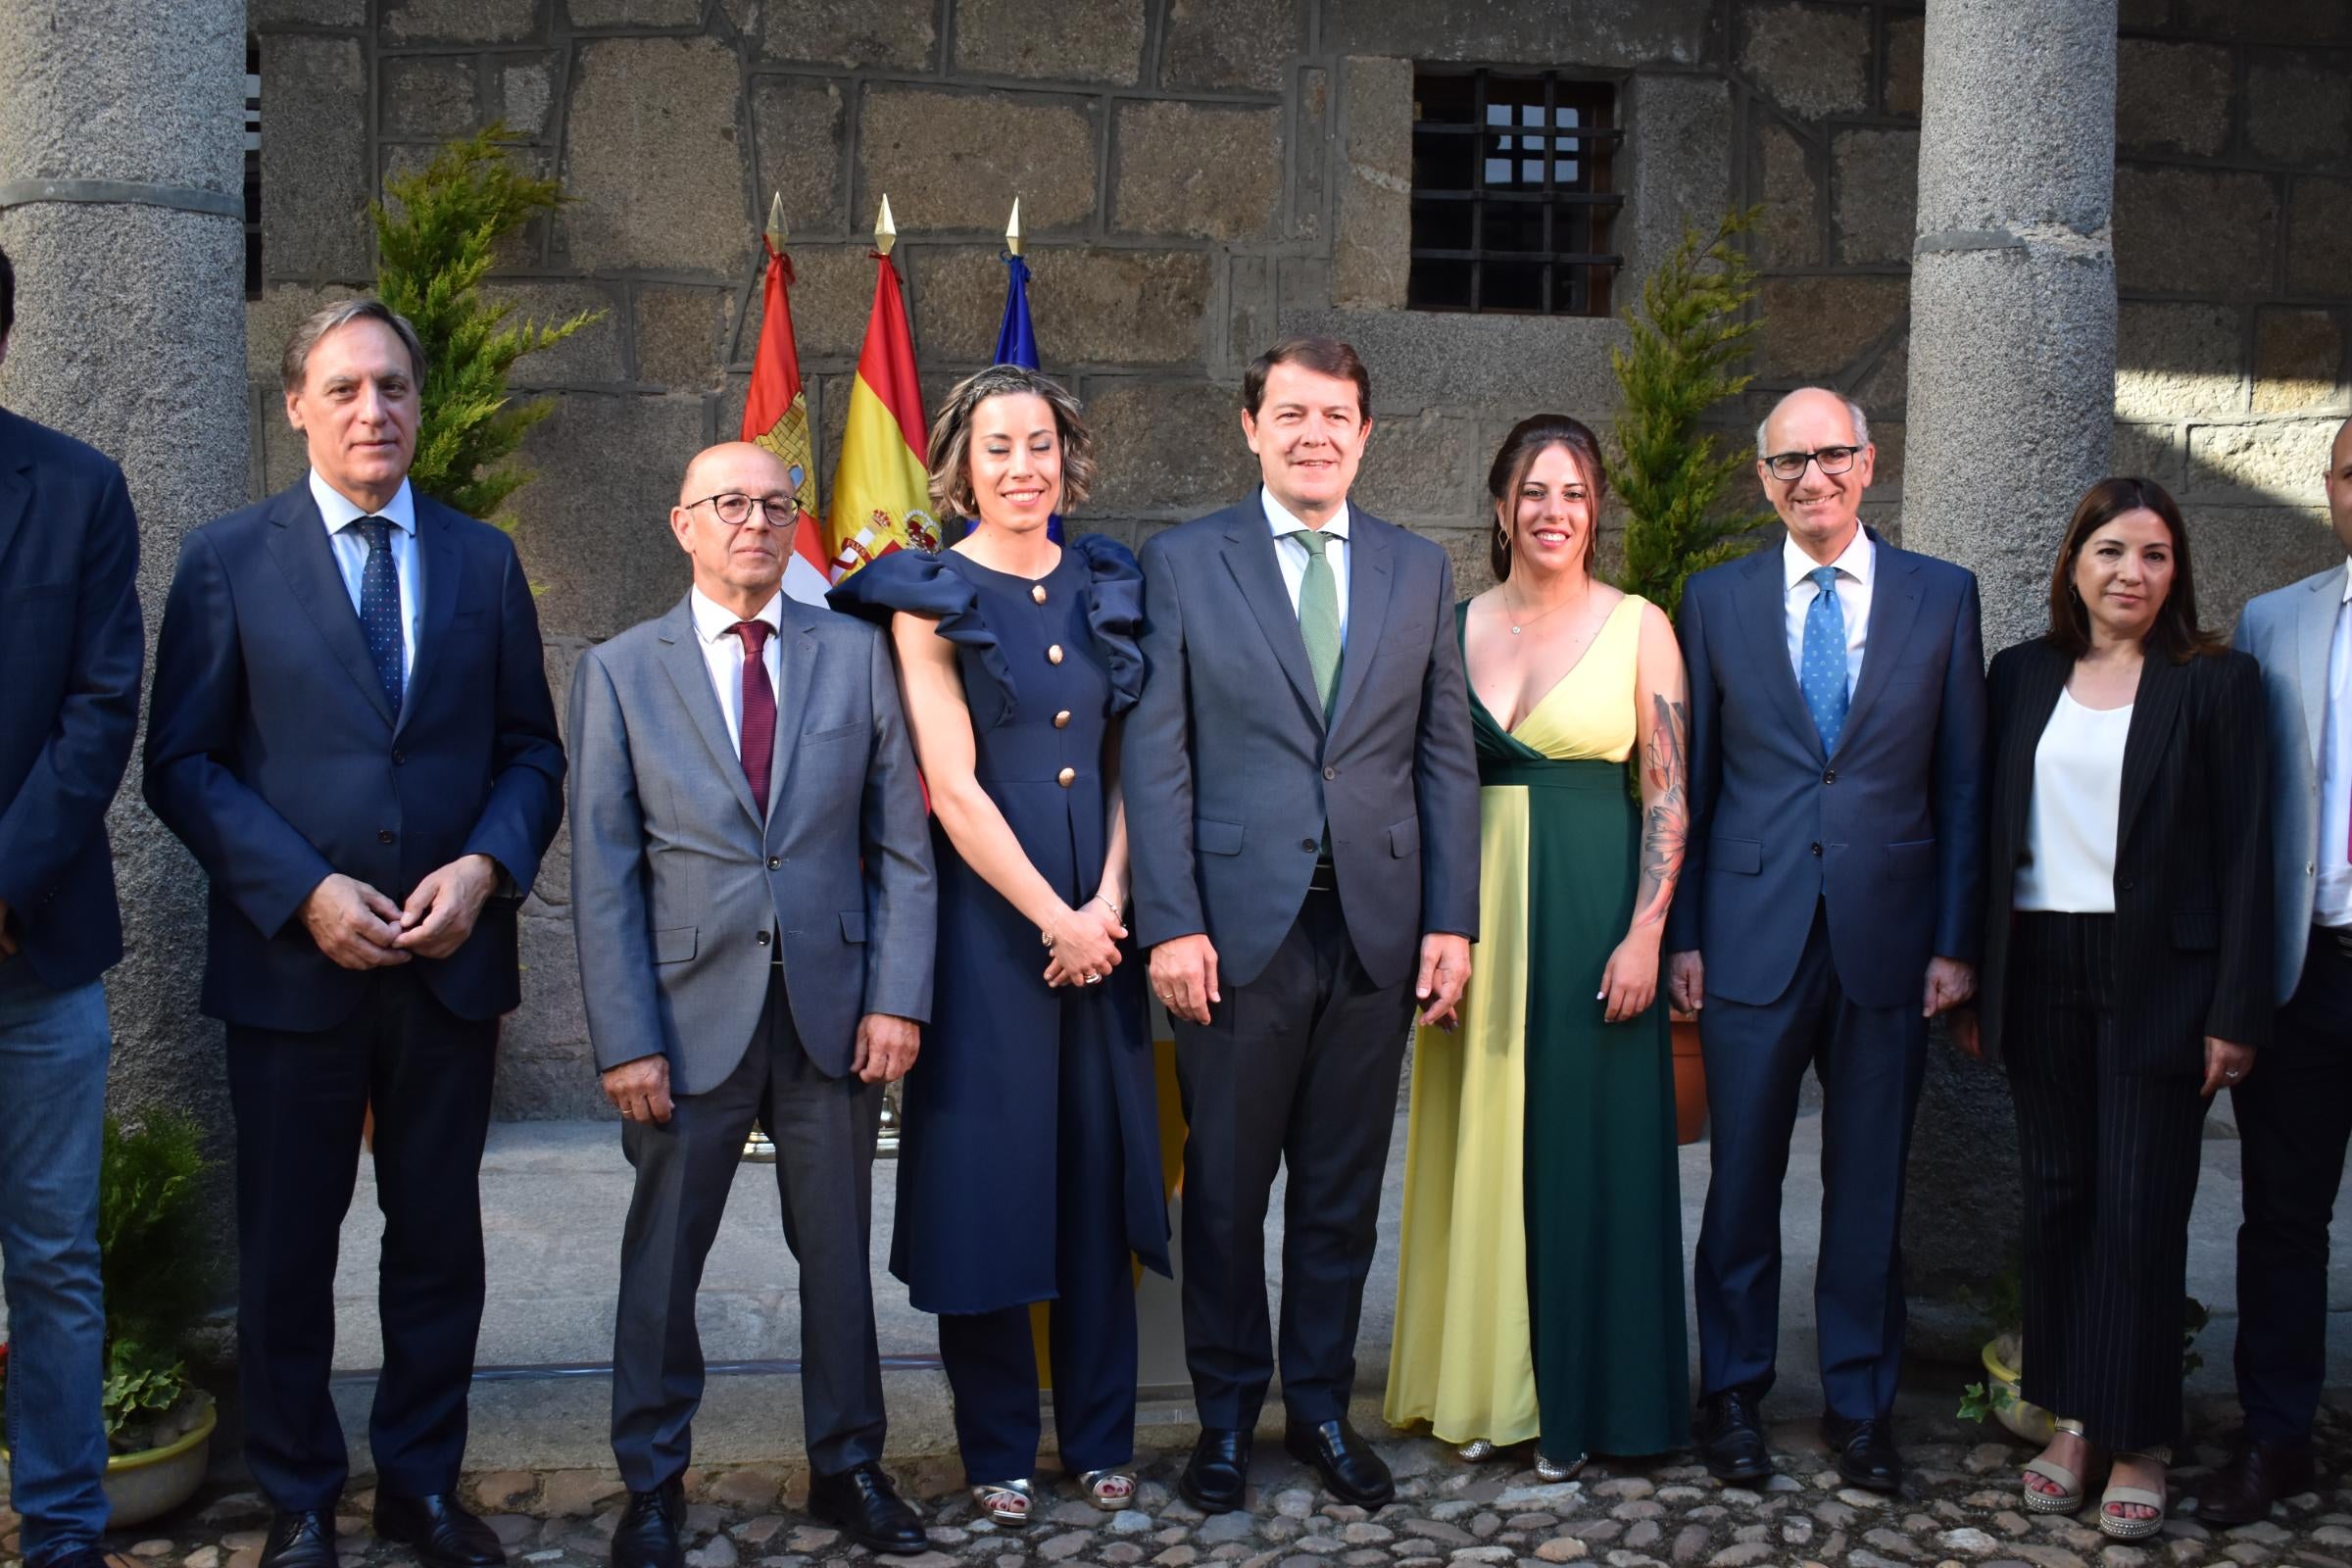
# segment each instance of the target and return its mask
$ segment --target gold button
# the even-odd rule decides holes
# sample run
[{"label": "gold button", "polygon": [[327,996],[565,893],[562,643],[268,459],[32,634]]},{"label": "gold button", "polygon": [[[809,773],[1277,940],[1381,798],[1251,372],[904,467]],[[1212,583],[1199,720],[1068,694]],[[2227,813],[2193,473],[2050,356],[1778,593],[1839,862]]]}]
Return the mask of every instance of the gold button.
[{"label": "gold button", "polygon": [[1063,651],[1061,645],[1055,644],[1049,647],[1047,654],[1050,662],[1057,665],[1063,662]]},{"label": "gold button", "polygon": [[1076,776],[1074,768],[1065,766],[1057,773],[1057,781],[1064,788],[1070,787]]},{"label": "gold button", "polygon": [[1072,717],[1071,711],[1065,710],[1057,712],[1054,716],[1053,722],[1055,728],[1066,728]]},{"label": "gold button", "polygon": [[1035,603],[1042,604],[1047,602],[1048,595],[1045,587],[1041,584],[1034,584],[1031,589],[1031,595]]}]

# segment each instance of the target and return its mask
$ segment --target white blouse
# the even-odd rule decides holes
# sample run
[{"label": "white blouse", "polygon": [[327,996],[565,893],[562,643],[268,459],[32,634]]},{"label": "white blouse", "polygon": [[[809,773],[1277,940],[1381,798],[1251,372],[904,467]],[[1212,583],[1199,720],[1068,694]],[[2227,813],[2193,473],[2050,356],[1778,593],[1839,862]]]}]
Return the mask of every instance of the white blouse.
[{"label": "white blouse", "polygon": [[2063,690],[2037,745],[2027,833],[2027,858],[2015,873],[2012,907],[2021,911],[2110,913],[2115,911],[2114,881],[2124,757],[2133,705],[2103,710],[2084,708]]}]

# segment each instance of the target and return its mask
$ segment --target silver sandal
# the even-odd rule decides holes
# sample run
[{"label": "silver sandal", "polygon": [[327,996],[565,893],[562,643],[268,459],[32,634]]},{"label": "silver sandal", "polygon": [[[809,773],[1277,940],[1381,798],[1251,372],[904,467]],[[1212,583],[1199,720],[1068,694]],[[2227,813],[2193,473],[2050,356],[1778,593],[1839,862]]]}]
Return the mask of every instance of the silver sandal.
[{"label": "silver sandal", "polygon": [[1535,1470],[1543,1482],[1549,1484],[1561,1483],[1571,1479],[1583,1470],[1589,1462],[1590,1453],[1581,1453],[1568,1461],[1555,1461],[1539,1452],[1535,1460]]},{"label": "silver sandal", "polygon": [[974,1484],[969,1487],[970,1494],[985,1518],[998,1525],[1018,1528],[1028,1525],[1035,1502],[1035,1490],[1032,1482],[1024,1478],[986,1484]]},{"label": "silver sandal", "polygon": [[1455,1448],[1456,1457],[1467,1463],[1477,1464],[1492,1460],[1499,1451],[1496,1445],[1489,1440],[1481,1438],[1460,1445]]},{"label": "silver sandal", "polygon": [[1081,1472],[1077,1479],[1090,1503],[1099,1510],[1115,1513],[1134,1507],[1137,1491],[1136,1476],[1124,1468],[1112,1467]]}]

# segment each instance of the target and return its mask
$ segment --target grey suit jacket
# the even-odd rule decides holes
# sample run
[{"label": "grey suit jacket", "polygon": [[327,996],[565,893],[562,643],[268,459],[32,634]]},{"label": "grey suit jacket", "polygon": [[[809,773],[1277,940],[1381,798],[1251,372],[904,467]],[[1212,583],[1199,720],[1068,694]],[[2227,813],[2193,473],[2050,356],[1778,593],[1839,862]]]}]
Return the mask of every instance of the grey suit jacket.
[{"label": "grey suit jacket", "polygon": [[1259,500],[1243,503],[1161,533],[1144,545],[1146,689],[1124,723],[1121,768],[1134,876],[1136,940],[1145,947],[1204,931],[1218,949],[1221,983],[1244,985],[1261,971],[1298,915],[1328,821],[1341,904],[1359,961],[1376,986],[1410,979],[1421,933],[1478,934],[1479,784],[1465,680],[1456,637],[1451,564],[1442,548],[1360,511],[1351,512],[1348,617],[1339,686],[1327,726]]},{"label": "grey suit jacket", "polygon": [[765,822],[760,820],[694,632],[687,602],[582,654],[569,701],[573,918],[592,1043],[600,1071],[658,1052],[669,1057],[672,1093],[703,1094],[723,1082],[742,1058],[760,1018],[779,943],[792,1021],[809,1057],[830,1076],[849,1070],[858,1016],[869,1011],[927,1021],[935,952],[935,886],[922,797],[886,643],[874,626],[783,600],[777,735]]},{"label": "grey suit jacket", "polygon": [[2243,609],[2233,643],[2260,662],[2267,699],[2273,844],[2277,1001],[2282,1004],[2292,997],[2300,978],[2314,907],[2318,852],[2320,751],[2325,732],[2328,658],[2345,581],[2345,567],[2340,564],[2254,599]]}]

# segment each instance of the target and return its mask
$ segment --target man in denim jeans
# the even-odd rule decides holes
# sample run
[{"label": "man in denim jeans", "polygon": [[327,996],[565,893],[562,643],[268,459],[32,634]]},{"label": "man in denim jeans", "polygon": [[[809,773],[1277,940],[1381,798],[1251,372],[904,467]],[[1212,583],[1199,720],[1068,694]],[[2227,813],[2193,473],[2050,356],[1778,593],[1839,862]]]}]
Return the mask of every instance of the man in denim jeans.
[{"label": "man in denim jeans", "polygon": [[[0,408],[0,1274],[8,1308],[6,1434],[12,1457],[12,1506],[23,1518],[22,1546],[28,1568],[97,1568],[108,1506],[100,1486],[108,1451],[101,1411],[104,1326],[95,1224],[110,1035],[102,975],[123,952],[104,816],[126,768],[136,727],[144,642],[135,587],[138,529],[120,468],[92,449]],[[14,320],[14,270],[0,252],[0,358]]]}]

